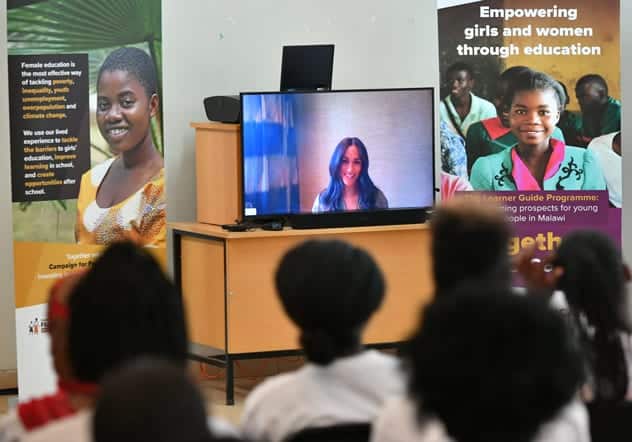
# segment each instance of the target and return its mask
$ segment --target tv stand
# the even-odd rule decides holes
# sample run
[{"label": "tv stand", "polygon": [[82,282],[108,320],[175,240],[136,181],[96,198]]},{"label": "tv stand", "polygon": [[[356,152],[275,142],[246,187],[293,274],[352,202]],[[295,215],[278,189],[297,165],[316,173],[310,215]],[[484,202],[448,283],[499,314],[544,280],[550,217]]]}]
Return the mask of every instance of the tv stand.
[{"label": "tv stand", "polygon": [[363,337],[363,343],[374,346],[391,346],[406,339],[418,324],[420,306],[430,300],[433,292],[430,253],[430,230],[426,224],[300,230],[228,232],[219,226],[199,223],[170,223],[173,239],[173,261],[175,282],[182,290],[189,326],[191,345],[190,356],[195,359],[224,367],[226,371],[226,403],[233,404],[233,360],[294,354],[299,351],[298,331],[285,314],[274,287],[274,273],[281,258],[290,248],[308,239],[333,238],[347,241],[368,251],[374,258],[384,273],[387,289],[382,305],[370,320]]}]

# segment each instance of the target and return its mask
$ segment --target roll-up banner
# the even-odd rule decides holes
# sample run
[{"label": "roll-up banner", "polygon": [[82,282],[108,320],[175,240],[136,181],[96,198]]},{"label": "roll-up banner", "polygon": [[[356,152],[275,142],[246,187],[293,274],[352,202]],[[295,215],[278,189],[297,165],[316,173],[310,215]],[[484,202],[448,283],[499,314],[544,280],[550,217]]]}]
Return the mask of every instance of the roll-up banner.
[{"label": "roll-up banner", "polygon": [[56,379],[50,356],[47,311],[49,288],[65,273],[89,268],[104,247],[114,241],[130,239],[150,248],[161,262],[165,263],[166,218],[161,107],[161,0],[109,0],[106,5],[100,0],[34,1],[7,0],[7,10],[12,194],[18,382],[20,401],[54,391]]},{"label": "roll-up banner", "polygon": [[462,1],[438,0],[438,19],[441,86],[440,116],[442,185],[442,198],[448,198],[458,191],[474,191],[464,194],[472,198],[493,200],[500,203],[513,224],[515,232],[510,245],[510,253],[516,254],[526,247],[535,247],[537,253],[544,255],[555,249],[566,232],[582,228],[598,229],[610,235],[619,245],[621,241],[622,168],[621,157],[620,12],[619,0],[603,0],[597,5],[593,0],[506,0]]}]

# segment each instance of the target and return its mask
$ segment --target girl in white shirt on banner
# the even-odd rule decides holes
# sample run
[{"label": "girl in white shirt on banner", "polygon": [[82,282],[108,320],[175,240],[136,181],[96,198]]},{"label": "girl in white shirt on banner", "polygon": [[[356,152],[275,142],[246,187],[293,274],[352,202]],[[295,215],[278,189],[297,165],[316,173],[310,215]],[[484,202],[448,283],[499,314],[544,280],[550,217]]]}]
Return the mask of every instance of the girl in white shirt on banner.
[{"label": "girl in white shirt on banner", "polygon": [[602,173],[605,179],[608,191],[609,201],[612,206],[618,208],[622,207],[622,168],[621,145],[621,131],[603,135],[592,139],[587,148],[595,153],[601,168]]}]

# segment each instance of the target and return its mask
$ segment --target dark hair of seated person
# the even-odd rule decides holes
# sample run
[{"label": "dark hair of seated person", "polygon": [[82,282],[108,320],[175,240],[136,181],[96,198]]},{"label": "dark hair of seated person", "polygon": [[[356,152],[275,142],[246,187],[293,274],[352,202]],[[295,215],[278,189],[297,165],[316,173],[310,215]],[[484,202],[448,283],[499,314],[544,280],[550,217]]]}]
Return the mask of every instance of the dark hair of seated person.
[{"label": "dark hair of seated person", "polygon": [[107,248],[77,285],[69,300],[70,319],[69,332],[69,351],[73,374],[83,382],[99,382],[105,373],[130,360],[144,355],[164,358],[185,367],[188,346],[184,312],[180,293],[164,273],[159,264],[148,251],[128,242],[119,242]]},{"label": "dark hair of seated person", "polygon": [[141,441],[164,442],[200,442],[211,439],[209,427],[208,429],[205,403],[200,393],[181,365],[174,365],[163,360],[143,358],[128,364],[106,376],[102,384],[102,391],[96,405],[93,420],[94,442],[132,442]]},{"label": "dark hair of seated person", "polygon": [[572,400],[583,380],[581,351],[575,343],[561,314],[551,309],[542,297],[514,295],[509,289],[491,289],[483,284],[470,284],[456,289],[449,295],[439,298],[423,311],[423,322],[405,349],[410,373],[409,394],[416,405],[420,422],[428,417],[437,416],[445,426],[450,436],[458,442],[530,442],[542,424],[553,418],[560,409]]},{"label": "dark hair of seated person", "polygon": [[308,360],[317,364],[326,365],[337,358],[353,354],[361,350],[361,334],[368,320],[380,305],[384,295],[385,285],[382,273],[372,257],[365,251],[345,242],[337,240],[309,240],[289,250],[282,259],[277,269],[275,279],[277,291],[287,315],[300,329],[300,343]]},{"label": "dark hair of seated person", "polygon": [[494,204],[462,197],[455,197],[437,207],[431,219],[432,248],[431,248],[435,289],[437,296],[448,291],[467,280],[482,280],[501,287],[511,287],[511,262],[508,252],[508,248],[511,231],[506,218],[500,207]]},{"label": "dark hair of seated person", "polygon": [[[624,400],[628,390],[629,376],[624,351],[619,333],[630,333],[630,322],[627,316],[626,268],[623,262],[621,252],[605,234],[596,231],[580,230],[565,235],[553,261],[553,265],[561,267],[563,271],[557,282],[557,288],[563,291],[569,304],[573,318],[588,357],[589,369],[592,378],[593,400],[600,402],[619,402]],[[586,326],[592,327],[594,333],[589,333]],[[587,324],[582,323],[585,317]]]}]

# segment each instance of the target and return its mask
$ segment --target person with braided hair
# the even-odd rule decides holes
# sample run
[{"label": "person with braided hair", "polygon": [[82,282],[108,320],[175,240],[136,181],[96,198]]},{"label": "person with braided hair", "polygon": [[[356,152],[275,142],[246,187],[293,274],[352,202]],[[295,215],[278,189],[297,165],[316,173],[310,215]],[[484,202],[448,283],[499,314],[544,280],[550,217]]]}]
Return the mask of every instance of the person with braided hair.
[{"label": "person with braided hair", "polygon": [[304,429],[345,424],[369,423],[373,420],[387,398],[404,393],[404,382],[397,359],[392,356],[363,348],[361,339],[366,323],[383,301],[385,285],[382,273],[372,257],[363,250],[338,240],[311,240],[294,247],[283,257],[277,269],[275,279],[277,291],[286,313],[299,329],[300,343],[308,362],[296,371],[272,377],[256,387],[246,399],[242,420],[242,433],[248,439],[275,442],[285,440]]},{"label": "person with braided hair", "polygon": [[557,288],[565,293],[579,333],[587,351],[589,367],[592,380],[586,393],[586,400],[598,402],[618,402],[632,398],[632,390],[630,386],[630,372],[626,359],[625,348],[630,348],[630,336],[632,325],[627,309],[628,302],[626,284],[629,279],[629,272],[622,260],[621,253],[607,236],[599,232],[586,230],[571,233],[565,236],[553,260],[553,265],[563,270],[557,282]]},{"label": "person with braided hair", "polygon": [[[570,310],[572,322],[585,356],[588,381],[582,390],[583,398],[588,404],[592,442],[604,441],[614,442],[620,439],[622,433],[628,436],[632,430],[632,322],[626,285],[630,278],[629,268],[624,264],[620,251],[604,233],[590,230],[578,230],[564,236],[561,245],[553,256],[540,263],[529,260],[528,252],[517,267],[530,286],[561,290],[566,297]],[[552,267],[551,271],[544,271],[549,262]]]}]

